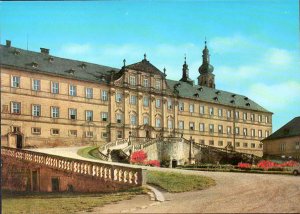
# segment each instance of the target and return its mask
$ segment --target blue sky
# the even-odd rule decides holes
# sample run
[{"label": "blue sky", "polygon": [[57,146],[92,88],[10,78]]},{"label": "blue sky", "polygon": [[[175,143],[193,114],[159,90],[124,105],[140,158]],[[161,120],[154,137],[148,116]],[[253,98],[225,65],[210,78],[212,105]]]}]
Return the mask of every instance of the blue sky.
[{"label": "blue sky", "polygon": [[206,36],[211,56],[211,63],[215,68],[216,88],[244,95],[249,97],[274,113],[273,118],[273,127],[274,131],[296,116],[300,116],[300,97],[299,10],[298,0],[227,0],[177,1],[118,1],[52,2],[0,2],[0,23],[1,43],[4,44],[6,39],[12,40],[12,45],[21,48],[27,49],[27,37],[29,50],[38,51],[40,47],[49,48],[52,55],[86,61],[121,68],[124,57],[129,65],[143,59],[143,54],[147,53],[148,60],[160,69],[166,68],[169,79],[180,80],[184,55],[186,53],[190,71],[190,77],[195,80],[199,74],[198,69],[202,61],[202,50]]}]

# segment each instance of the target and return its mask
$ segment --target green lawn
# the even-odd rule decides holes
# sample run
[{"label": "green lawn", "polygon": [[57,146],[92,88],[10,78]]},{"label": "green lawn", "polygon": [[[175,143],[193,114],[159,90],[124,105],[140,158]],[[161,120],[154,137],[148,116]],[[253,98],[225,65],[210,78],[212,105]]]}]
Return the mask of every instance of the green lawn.
[{"label": "green lawn", "polygon": [[160,187],[165,190],[169,192],[175,193],[178,192],[183,192],[195,190],[200,190],[205,189],[216,184],[214,180],[208,177],[195,175],[186,175],[179,173],[160,172],[154,171],[148,171],[147,174],[147,183],[150,184]]},{"label": "green lawn", "polygon": [[89,146],[78,150],[77,153],[79,155],[86,158],[95,159],[99,160],[99,158],[97,158],[92,154],[94,150],[97,150],[99,146]]},{"label": "green lawn", "polygon": [[104,206],[102,205],[128,199],[138,194],[143,194],[147,192],[142,188],[136,188],[118,193],[104,194],[98,194],[62,193],[20,193],[2,192],[2,213],[9,214],[7,213],[17,214],[24,213],[28,214],[35,213],[41,214],[48,213],[55,214],[74,213],[80,211],[91,211],[95,207]]}]

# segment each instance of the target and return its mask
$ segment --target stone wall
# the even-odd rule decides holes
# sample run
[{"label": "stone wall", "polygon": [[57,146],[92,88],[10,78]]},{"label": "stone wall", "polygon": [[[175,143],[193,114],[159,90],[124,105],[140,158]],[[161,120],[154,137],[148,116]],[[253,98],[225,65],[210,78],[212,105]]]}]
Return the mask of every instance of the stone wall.
[{"label": "stone wall", "polygon": [[142,169],[138,168],[125,167],[79,160],[34,152],[1,147],[2,157],[2,188],[5,189],[17,191],[35,191],[48,192],[55,191],[54,183],[58,183],[58,187],[56,191],[97,192],[110,192],[128,189],[134,187],[140,186],[145,183],[145,177],[142,173]]}]

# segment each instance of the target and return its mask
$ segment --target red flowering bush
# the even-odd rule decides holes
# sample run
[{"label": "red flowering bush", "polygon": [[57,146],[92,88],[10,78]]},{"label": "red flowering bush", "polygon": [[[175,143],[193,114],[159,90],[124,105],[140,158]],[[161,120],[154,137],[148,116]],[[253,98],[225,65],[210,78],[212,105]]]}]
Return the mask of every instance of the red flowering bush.
[{"label": "red flowering bush", "polygon": [[285,162],[281,164],[277,164],[281,167],[293,167],[299,165],[299,163],[295,161],[290,160],[290,161]]},{"label": "red flowering bush", "polygon": [[140,151],[136,151],[131,154],[131,157],[130,162],[134,164],[144,164],[144,163],[147,158],[147,153],[146,153],[142,150],[138,150]]},{"label": "red flowering bush", "polygon": [[257,167],[261,168],[265,170],[268,170],[269,168],[278,167],[278,164],[274,162],[267,160],[264,160],[260,161],[257,165]]},{"label": "red flowering bush", "polygon": [[160,162],[157,160],[148,160],[150,161],[146,161],[145,164],[146,165],[160,167]]},{"label": "red flowering bush", "polygon": [[245,169],[250,169],[252,165],[248,163],[244,163],[240,162],[239,164],[238,162],[238,168]]}]

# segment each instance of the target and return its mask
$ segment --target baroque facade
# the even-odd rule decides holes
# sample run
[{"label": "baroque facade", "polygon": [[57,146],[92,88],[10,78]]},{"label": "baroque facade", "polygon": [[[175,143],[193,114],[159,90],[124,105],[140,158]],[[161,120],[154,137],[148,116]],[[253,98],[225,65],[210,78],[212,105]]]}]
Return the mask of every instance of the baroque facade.
[{"label": "baroque facade", "polygon": [[34,146],[40,147],[60,145],[73,145],[85,143],[100,144],[131,136],[153,138],[160,136],[170,136],[192,138],[196,143],[231,149],[262,156],[262,147],[261,140],[271,134],[272,128],[272,113],[262,107],[247,97],[240,95],[216,89],[215,82],[214,68],[210,63],[210,57],[206,42],[202,57],[202,64],[199,68],[198,84],[189,78],[189,70],[185,59],[182,70],[182,78],[178,81],[167,79],[166,69],[160,70],[150,63],[145,54],[142,61],[128,65],[124,62],[124,66],[120,69],[80,61],[61,58],[50,55],[49,49],[42,48],[40,53],[21,49],[11,46],[11,42],[7,40],[6,45],[0,45],[1,67],[1,135],[2,145],[19,148]]}]

